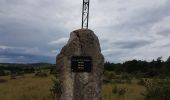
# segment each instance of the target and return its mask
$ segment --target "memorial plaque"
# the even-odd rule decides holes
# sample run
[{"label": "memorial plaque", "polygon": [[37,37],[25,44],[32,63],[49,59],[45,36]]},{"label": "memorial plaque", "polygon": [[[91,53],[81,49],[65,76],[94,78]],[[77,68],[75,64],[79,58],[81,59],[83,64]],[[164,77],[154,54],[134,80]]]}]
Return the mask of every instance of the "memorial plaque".
[{"label": "memorial plaque", "polygon": [[72,32],[71,31],[70,37],[66,45],[62,48],[60,53],[57,55],[56,60],[56,65],[58,72],[58,78],[61,85],[61,95],[60,93],[56,96],[60,97],[55,99],[60,100],[101,100],[102,96],[102,89],[104,65],[104,56],[102,55],[99,40],[98,38],[92,30],[86,29],[79,29],[81,30],[76,30]]},{"label": "memorial plaque", "polygon": [[91,72],[92,66],[92,58],[88,56],[73,56],[71,59],[71,68],[72,72]]}]

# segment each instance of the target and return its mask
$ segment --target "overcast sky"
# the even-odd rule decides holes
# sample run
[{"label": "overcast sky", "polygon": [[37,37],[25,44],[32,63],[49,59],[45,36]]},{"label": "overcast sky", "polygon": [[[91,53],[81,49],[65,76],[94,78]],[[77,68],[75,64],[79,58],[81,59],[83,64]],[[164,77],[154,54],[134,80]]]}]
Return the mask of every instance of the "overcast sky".
[{"label": "overcast sky", "polygon": [[[68,40],[71,31],[81,28],[81,20],[82,0],[0,0],[0,62],[20,63],[24,63],[45,62],[55,63],[55,59],[56,55],[60,52],[61,48],[65,45]],[[137,59],[140,60],[146,60],[150,61],[160,56],[162,56],[165,61],[170,55],[170,0],[90,0],[90,17],[89,28],[93,30],[99,38],[103,54],[104,54],[106,61],[116,62],[123,62],[127,60]]]}]

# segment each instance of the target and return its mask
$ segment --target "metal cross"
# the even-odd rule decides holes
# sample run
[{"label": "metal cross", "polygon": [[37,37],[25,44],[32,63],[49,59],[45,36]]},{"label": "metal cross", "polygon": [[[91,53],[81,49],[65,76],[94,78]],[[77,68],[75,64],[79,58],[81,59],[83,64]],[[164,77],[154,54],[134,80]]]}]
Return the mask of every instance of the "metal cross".
[{"label": "metal cross", "polygon": [[89,13],[89,0],[83,0],[82,14],[82,30],[83,28],[88,29]]}]

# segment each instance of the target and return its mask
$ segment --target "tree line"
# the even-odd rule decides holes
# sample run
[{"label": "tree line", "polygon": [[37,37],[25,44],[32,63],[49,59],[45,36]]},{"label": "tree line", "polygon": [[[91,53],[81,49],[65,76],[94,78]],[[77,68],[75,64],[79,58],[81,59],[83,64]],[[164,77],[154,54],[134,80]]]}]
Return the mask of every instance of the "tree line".
[{"label": "tree line", "polygon": [[114,63],[106,62],[104,66],[105,66],[105,70],[109,71],[113,71],[117,73],[127,73],[131,74],[135,76],[148,77],[158,77],[156,76],[162,77],[166,77],[170,76],[170,57],[165,61],[162,60],[162,57],[158,57],[157,60],[153,60],[150,62],[138,60],[134,60],[123,62],[125,63],[120,63],[116,64]]},{"label": "tree line", "polygon": [[[146,61],[136,60],[127,61],[123,63],[117,63],[105,62],[104,67],[106,71],[113,71],[117,73],[126,73],[131,74],[135,76],[148,77],[153,77],[157,76],[162,77],[166,77],[170,76],[170,57],[165,61],[162,60],[162,57],[158,57],[157,60],[153,60],[150,62]],[[8,75],[10,73],[21,73],[19,72],[26,73],[33,73],[37,70],[41,70],[46,69],[50,70],[51,73],[55,73],[56,69],[56,65],[55,64],[43,63],[26,64],[22,64],[6,63],[0,63],[0,76]]]},{"label": "tree line", "polygon": [[48,69],[51,71],[54,71],[52,70],[56,67],[55,66],[54,64],[42,63],[25,64],[8,63],[0,63],[0,76],[4,76],[6,75],[13,74],[28,73],[34,73],[36,71]]}]

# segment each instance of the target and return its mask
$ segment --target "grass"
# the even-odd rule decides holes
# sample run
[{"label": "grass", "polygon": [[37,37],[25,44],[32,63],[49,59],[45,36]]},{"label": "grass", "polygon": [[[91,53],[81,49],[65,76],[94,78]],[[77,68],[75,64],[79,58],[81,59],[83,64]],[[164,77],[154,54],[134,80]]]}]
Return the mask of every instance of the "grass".
[{"label": "grass", "polygon": [[20,77],[16,79],[12,79],[12,81],[9,76],[1,77],[0,77],[1,79],[5,79],[8,81],[4,83],[0,83],[0,100],[49,100],[50,91],[49,90],[52,85],[53,84],[51,78],[52,80],[52,76],[50,76],[43,78],[34,77],[33,73],[28,75],[23,76],[25,77]]},{"label": "grass", "polygon": [[[49,90],[52,85],[53,85],[52,78],[55,78],[52,76],[44,77],[42,78],[38,77],[34,77],[34,75],[32,74],[28,74],[23,77],[17,77],[17,79],[10,79],[10,77],[9,76],[5,76],[1,77],[0,78],[1,79],[7,80],[7,82],[0,83],[0,100],[51,100],[50,96],[50,92]],[[137,80],[132,80],[132,83],[130,84],[127,83],[123,84],[110,83],[102,85],[102,100],[144,100],[144,98],[142,95],[143,92],[144,94],[145,89],[144,87],[137,84]],[[127,91],[124,95],[120,95],[112,93],[112,89],[116,86],[115,85],[119,87],[124,87],[128,90]]]},{"label": "grass", "polygon": [[[144,96],[142,95],[145,91],[145,87],[141,86],[137,84],[137,80],[133,80],[131,84],[126,83],[124,84],[109,84],[111,83],[107,84],[104,84],[102,88],[102,100],[144,100]],[[124,95],[120,95],[112,93],[112,90],[115,86],[120,87],[124,87],[128,90],[127,91]]]}]

